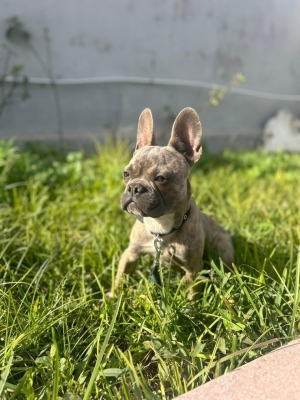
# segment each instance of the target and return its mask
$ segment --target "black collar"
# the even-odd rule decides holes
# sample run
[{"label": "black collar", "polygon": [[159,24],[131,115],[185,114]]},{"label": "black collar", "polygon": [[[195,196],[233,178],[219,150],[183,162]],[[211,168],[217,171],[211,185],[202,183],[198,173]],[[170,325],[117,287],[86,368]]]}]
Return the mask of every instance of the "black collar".
[{"label": "black collar", "polygon": [[[153,232],[150,231],[151,234],[155,236],[157,235],[161,237],[164,236],[168,235],[173,232],[177,230],[185,223],[189,216],[190,215],[191,207],[190,207],[186,213],[184,215],[182,219],[181,224],[174,227],[168,232],[166,233],[160,234]],[[140,216],[136,216],[136,217],[140,222],[144,223],[144,218]]]}]

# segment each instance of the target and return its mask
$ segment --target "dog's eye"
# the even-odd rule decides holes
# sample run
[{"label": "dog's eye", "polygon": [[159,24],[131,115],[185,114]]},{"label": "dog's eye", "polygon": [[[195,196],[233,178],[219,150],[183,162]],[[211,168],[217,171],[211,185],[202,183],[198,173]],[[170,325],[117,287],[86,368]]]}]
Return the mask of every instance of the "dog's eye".
[{"label": "dog's eye", "polygon": [[123,177],[125,178],[129,177],[129,172],[125,171],[123,173]]},{"label": "dog's eye", "polygon": [[155,181],[160,183],[164,183],[168,180],[164,177],[162,176],[157,176],[155,179]]}]

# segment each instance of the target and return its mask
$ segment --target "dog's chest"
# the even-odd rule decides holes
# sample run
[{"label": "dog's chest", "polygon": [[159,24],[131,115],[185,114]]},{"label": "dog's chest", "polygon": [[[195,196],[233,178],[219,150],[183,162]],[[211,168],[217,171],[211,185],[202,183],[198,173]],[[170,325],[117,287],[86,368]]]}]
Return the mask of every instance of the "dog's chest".
[{"label": "dog's chest", "polygon": [[186,258],[186,254],[185,247],[178,243],[174,243],[171,242],[164,244],[162,246],[162,260],[164,264],[168,264],[173,267],[174,266],[181,266],[185,265],[187,261]]},{"label": "dog's chest", "polygon": [[157,218],[151,218],[145,217],[143,222],[145,227],[148,232],[154,232],[160,234],[164,234],[171,231],[174,226],[174,216],[175,215],[171,214],[169,215],[165,215],[161,217]]},{"label": "dog's chest", "polygon": [[[181,266],[185,265],[186,261],[186,255],[185,246],[179,243],[175,242],[171,240],[167,237],[162,237],[161,248],[162,251],[161,258],[162,263],[166,266]],[[151,240],[143,246],[143,254],[149,254],[154,257],[156,256],[156,250],[154,244],[154,236],[152,240]],[[174,235],[170,235],[171,237]]]}]

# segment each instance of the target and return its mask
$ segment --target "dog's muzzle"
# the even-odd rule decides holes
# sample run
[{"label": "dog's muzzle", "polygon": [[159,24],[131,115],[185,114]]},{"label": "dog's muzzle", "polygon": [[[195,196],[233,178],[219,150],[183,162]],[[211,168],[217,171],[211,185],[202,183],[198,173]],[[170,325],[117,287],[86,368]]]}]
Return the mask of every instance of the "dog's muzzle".
[{"label": "dog's muzzle", "polygon": [[133,182],[128,183],[125,191],[122,196],[121,203],[122,209],[128,211],[129,213],[136,214],[144,216],[149,216],[152,214],[152,210],[156,208],[160,205],[160,201],[157,195],[151,186],[143,184],[143,183],[139,181]]}]

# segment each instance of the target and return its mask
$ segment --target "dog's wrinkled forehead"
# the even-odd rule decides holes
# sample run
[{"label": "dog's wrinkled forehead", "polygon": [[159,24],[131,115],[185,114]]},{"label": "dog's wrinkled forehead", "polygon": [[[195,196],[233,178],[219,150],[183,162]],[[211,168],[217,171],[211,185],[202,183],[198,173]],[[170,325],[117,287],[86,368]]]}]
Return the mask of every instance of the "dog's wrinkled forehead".
[{"label": "dog's wrinkled forehead", "polygon": [[187,175],[190,168],[188,164],[182,155],[172,148],[168,146],[164,147],[156,146],[146,146],[137,151],[129,163],[128,168],[133,172],[138,175],[142,174],[146,170],[149,172],[151,170],[157,171],[163,169],[171,170],[173,173],[180,172],[184,175],[184,171],[186,171]]}]

